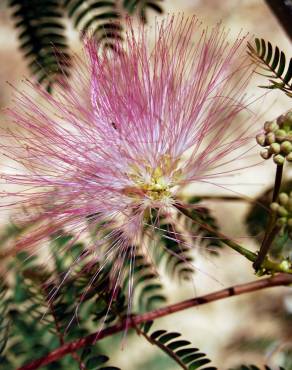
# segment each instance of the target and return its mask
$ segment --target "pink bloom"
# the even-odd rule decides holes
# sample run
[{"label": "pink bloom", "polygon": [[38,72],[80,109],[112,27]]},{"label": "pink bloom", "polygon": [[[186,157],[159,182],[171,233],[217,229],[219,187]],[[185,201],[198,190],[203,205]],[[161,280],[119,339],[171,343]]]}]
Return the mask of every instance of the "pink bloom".
[{"label": "pink bloom", "polygon": [[[18,94],[16,105],[11,113],[20,130],[12,135],[18,145],[2,146],[2,150],[26,169],[15,174],[3,174],[6,183],[24,185],[28,190],[11,193],[15,198],[15,205],[34,211],[39,226],[27,236],[18,241],[19,248],[25,248],[40,242],[59,229],[72,230],[77,237],[88,229],[88,217],[94,217],[97,222],[109,221],[112,226],[110,251],[105,259],[115,258],[119,260],[115,273],[118,278],[128,246],[139,243],[144,227],[149,221],[149,211],[154,208],[163,214],[171,214],[184,187],[195,182],[205,184],[239,168],[238,161],[245,153],[242,145],[250,139],[251,113],[246,102],[245,89],[253,72],[245,54],[246,37],[240,37],[231,43],[227,40],[227,34],[221,26],[216,26],[211,30],[203,29],[195,18],[171,17],[155,26],[155,40],[153,48],[149,46],[150,32],[143,25],[135,34],[130,21],[123,51],[118,54],[102,53],[93,39],[86,40],[84,60],[76,59],[76,78],[68,82],[70,87],[61,88],[51,96],[40,87],[30,83],[31,88],[38,93],[38,102],[25,93]],[[96,249],[109,242],[107,236]]]}]

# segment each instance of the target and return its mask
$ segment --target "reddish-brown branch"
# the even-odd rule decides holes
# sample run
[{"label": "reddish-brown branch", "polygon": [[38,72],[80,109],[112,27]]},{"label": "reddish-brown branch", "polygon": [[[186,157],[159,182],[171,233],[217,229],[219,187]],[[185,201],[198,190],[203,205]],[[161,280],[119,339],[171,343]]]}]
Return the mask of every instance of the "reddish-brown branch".
[{"label": "reddish-brown branch", "polygon": [[95,333],[89,335],[85,337],[63,345],[45,356],[19,368],[18,370],[33,370],[58,360],[68,354],[70,354],[79,349],[93,344],[102,339],[124,330],[126,328],[132,328],[144,322],[162,317],[189,308],[209,303],[220,299],[255,291],[271,287],[288,285],[292,283],[292,274],[279,274],[272,277],[261,279],[248,283],[238,285],[199,297],[187,300],[162,308],[141,315],[133,316],[120,323]]}]

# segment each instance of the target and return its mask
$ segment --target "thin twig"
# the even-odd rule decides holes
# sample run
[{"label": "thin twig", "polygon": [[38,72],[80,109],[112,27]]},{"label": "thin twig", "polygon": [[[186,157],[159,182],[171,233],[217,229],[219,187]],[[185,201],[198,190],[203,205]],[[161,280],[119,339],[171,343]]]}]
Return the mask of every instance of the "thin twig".
[{"label": "thin twig", "polygon": [[200,297],[187,300],[155,310],[147,313],[126,318],[122,322],[84,337],[61,346],[45,356],[19,368],[18,370],[34,370],[53,362],[69,354],[86,346],[93,345],[98,341],[104,338],[122,331],[126,328],[128,329],[147,321],[154,320],[189,308],[205,304],[225,298],[259,290],[271,287],[284,286],[292,284],[292,276],[289,274],[279,274],[275,276],[261,279],[248,283],[238,285],[231,287],[209,294]]}]

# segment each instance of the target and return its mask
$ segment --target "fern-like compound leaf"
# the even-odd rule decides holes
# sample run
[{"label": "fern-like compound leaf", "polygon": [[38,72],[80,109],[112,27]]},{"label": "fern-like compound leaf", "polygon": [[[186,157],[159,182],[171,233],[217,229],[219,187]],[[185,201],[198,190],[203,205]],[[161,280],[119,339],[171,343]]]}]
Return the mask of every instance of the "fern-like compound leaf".
[{"label": "fern-like compound leaf", "polygon": [[187,244],[187,240],[182,237],[180,232],[176,228],[176,226],[172,223],[167,222],[167,220],[161,220],[161,225],[156,230],[156,235],[158,236],[160,243],[158,243],[162,246],[161,251],[161,256],[159,256],[159,262],[165,262],[165,269],[168,274],[173,277],[178,277],[180,281],[185,280],[189,280],[192,276],[194,272],[193,263],[193,259],[190,248]]},{"label": "fern-like compound leaf", "polygon": [[118,10],[116,1],[106,0],[103,1],[99,0],[90,0],[86,1],[82,0],[65,0],[64,5],[67,10],[69,18],[72,18],[74,26],[84,34],[89,31],[91,34],[95,36],[98,42],[102,42],[104,46],[117,51],[117,45],[116,41],[123,41],[122,33],[123,29],[120,20],[120,13]]},{"label": "fern-like compound leaf", "polygon": [[125,281],[124,292],[128,291],[128,285],[133,278],[133,297],[128,297],[128,299],[133,299],[134,305],[138,310],[138,312],[145,312],[159,307],[166,302],[166,298],[163,292],[163,286],[160,281],[158,276],[150,262],[146,260],[145,256],[136,252],[133,258],[131,263],[133,264],[132,269],[128,268],[128,271],[125,277]]},{"label": "fern-like compound leaf", "polygon": [[248,53],[252,60],[259,65],[263,72],[262,75],[269,78],[270,85],[259,86],[263,88],[274,89],[279,89],[285,92],[288,96],[292,97],[292,58],[290,58],[289,63],[287,62],[286,57],[283,51],[279,50],[278,46],[273,47],[271,43],[267,42],[263,39],[255,38],[255,44],[248,43]]},{"label": "fern-like compound leaf", "polygon": [[181,334],[176,332],[168,332],[165,330],[159,330],[155,331],[150,334],[149,333],[153,323],[154,322],[150,321],[145,323],[141,326],[141,332],[144,337],[151,343],[159,348],[176,362],[182,369],[187,370],[216,370],[216,367],[210,366],[211,360],[207,358],[206,354],[201,352],[198,348],[191,347],[191,342],[181,339]]},{"label": "fern-like compound leaf", "polygon": [[[185,215],[180,215],[180,217],[185,218],[187,223],[185,228],[191,232],[192,238],[194,242],[199,241],[199,245],[211,254],[218,255],[218,249],[223,247],[223,243],[221,241],[216,235],[216,231],[218,231],[219,227],[216,218],[213,216],[211,211],[206,206],[202,206],[199,204],[202,199],[197,197],[190,197],[187,202],[190,206],[189,211],[192,219],[188,219]],[[207,225],[211,229],[215,231],[214,233],[206,229],[203,225]]]},{"label": "fern-like compound leaf", "polygon": [[9,5],[13,10],[13,17],[15,20],[15,26],[19,31],[19,35],[20,47],[29,62],[28,66],[31,71],[36,77],[39,82],[44,84],[49,91],[61,74],[68,74],[70,63],[70,59],[63,21],[63,12],[59,1],[53,0],[10,0]]}]

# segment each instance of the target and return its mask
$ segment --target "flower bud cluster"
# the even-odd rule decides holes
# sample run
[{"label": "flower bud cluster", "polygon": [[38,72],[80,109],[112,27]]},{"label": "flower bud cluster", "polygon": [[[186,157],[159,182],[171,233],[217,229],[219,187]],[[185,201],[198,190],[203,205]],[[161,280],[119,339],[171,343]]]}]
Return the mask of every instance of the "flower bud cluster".
[{"label": "flower bud cluster", "polygon": [[278,226],[282,227],[283,232],[286,228],[287,229],[290,237],[292,238],[292,190],[288,196],[288,194],[283,192],[279,194],[278,201],[279,202],[275,202],[271,203],[271,208],[277,215],[277,222]]},{"label": "flower bud cluster", "polygon": [[266,122],[264,125],[264,131],[256,136],[257,143],[266,148],[260,153],[263,159],[268,159],[272,156],[274,161],[277,165],[283,165],[285,160],[292,162],[292,111],[290,111],[285,114],[279,117],[274,121]]}]

